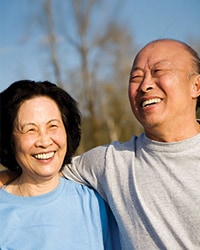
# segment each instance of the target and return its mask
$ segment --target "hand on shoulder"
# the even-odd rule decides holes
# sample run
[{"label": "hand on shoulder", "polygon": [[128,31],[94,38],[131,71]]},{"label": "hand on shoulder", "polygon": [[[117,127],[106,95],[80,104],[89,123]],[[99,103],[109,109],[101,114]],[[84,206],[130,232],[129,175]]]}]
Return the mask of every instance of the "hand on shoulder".
[{"label": "hand on shoulder", "polygon": [[0,188],[4,187],[2,186],[4,185],[11,182],[13,180],[17,178],[19,174],[18,172],[12,172],[8,170],[3,170],[1,171],[0,172]]}]

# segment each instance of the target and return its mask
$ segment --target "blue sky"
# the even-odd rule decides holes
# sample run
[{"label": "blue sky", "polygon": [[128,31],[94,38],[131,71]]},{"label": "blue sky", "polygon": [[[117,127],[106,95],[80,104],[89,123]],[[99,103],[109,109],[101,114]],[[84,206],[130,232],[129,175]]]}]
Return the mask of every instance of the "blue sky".
[{"label": "blue sky", "polygon": [[[159,38],[168,37],[181,40],[188,42],[193,46],[193,42],[200,41],[199,12],[200,14],[200,0],[115,0],[109,0],[109,5],[107,9],[107,14],[115,15],[116,20],[126,23],[138,46],[141,47],[150,41]],[[48,78],[43,75],[42,65],[46,63],[39,47],[38,38],[39,34],[32,26],[30,18],[30,14],[35,10],[33,9],[40,0],[34,0],[35,4],[30,6],[31,0],[0,0],[0,91],[4,90],[10,83],[24,78],[38,80],[44,80]],[[116,2],[121,3],[120,14],[113,7]]]}]

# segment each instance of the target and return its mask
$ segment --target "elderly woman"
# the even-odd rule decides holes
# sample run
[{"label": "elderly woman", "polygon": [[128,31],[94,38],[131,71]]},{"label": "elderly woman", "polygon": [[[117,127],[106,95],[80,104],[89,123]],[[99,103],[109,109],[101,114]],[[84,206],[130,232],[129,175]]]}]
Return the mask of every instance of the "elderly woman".
[{"label": "elderly woman", "polygon": [[18,249],[22,250],[37,249],[60,249],[81,250],[120,249],[118,230],[116,224],[110,211],[104,202],[95,191],[82,185],[70,181],[60,177],[59,172],[64,165],[71,162],[71,158],[78,146],[80,141],[80,114],[75,101],[68,93],[50,82],[37,82],[26,80],[15,82],[0,94],[1,101],[0,112],[1,127],[0,128],[0,162],[9,169],[20,172],[18,178],[5,186],[0,191],[0,249]]}]

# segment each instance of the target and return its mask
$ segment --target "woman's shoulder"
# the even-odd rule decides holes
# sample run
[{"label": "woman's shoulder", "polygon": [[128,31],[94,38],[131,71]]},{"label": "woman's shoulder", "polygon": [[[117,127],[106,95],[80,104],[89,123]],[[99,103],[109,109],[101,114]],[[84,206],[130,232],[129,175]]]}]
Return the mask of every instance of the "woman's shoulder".
[{"label": "woman's shoulder", "polygon": [[99,196],[99,194],[92,188],[86,185],[84,185],[74,181],[61,177],[61,181],[62,181],[64,185],[67,190],[72,190],[70,191],[74,190],[81,193],[89,193],[94,194]]},{"label": "woman's shoulder", "polygon": [[68,200],[71,200],[72,203],[82,203],[82,206],[86,207],[86,204],[90,204],[91,207],[101,207],[102,210],[106,209],[106,205],[104,200],[96,190],[92,188],[82,184],[77,183],[73,181],[66,179],[63,178],[64,185],[63,194],[64,197],[67,197]]}]

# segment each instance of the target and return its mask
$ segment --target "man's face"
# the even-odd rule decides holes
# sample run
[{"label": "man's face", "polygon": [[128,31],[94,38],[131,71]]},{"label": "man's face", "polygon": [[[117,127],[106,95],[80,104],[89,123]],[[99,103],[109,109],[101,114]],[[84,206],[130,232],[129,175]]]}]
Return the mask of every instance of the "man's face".
[{"label": "man's face", "polygon": [[161,128],[172,125],[177,126],[180,122],[184,122],[186,120],[187,116],[193,114],[195,109],[195,101],[192,97],[192,84],[193,78],[188,76],[192,69],[192,59],[189,53],[184,48],[182,45],[174,41],[158,41],[150,44],[140,51],[135,60],[131,72],[129,86],[129,96],[132,110],[139,122],[143,125],[145,130],[147,131],[154,128]]}]

